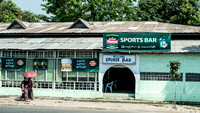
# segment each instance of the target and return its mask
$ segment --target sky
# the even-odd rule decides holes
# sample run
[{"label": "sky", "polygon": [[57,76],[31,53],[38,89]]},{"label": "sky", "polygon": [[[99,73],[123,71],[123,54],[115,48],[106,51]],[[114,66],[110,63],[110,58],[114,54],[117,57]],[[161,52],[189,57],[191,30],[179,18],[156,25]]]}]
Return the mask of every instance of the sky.
[{"label": "sky", "polygon": [[44,3],[43,0],[12,0],[15,4],[23,10],[31,11],[32,12],[36,14],[46,14],[46,11],[43,11],[41,6],[42,2],[44,5],[45,1]]},{"label": "sky", "polygon": [[42,0],[12,0],[15,4],[23,10],[26,10],[32,12],[36,14],[44,14],[48,16],[53,16],[49,14],[46,14],[46,11],[42,10],[42,8],[41,4],[44,3],[42,4],[46,3]]}]

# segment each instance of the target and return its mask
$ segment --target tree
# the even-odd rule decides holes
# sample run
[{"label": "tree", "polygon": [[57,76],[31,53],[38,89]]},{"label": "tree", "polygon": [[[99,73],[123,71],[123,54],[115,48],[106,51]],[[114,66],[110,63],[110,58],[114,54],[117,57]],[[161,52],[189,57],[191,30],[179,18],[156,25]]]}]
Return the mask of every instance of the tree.
[{"label": "tree", "polygon": [[17,19],[28,22],[38,22],[42,20],[48,20],[48,17],[44,15],[39,14],[39,15],[33,13],[29,11],[22,11],[22,9],[16,6],[17,5],[10,0],[0,0],[0,22],[6,23],[8,22],[12,22],[16,19]]},{"label": "tree", "polygon": [[179,7],[180,8],[176,8],[176,12],[177,14],[172,15],[171,22],[174,23],[178,24],[193,25],[200,25],[200,12],[199,12],[197,7],[193,7],[198,5],[194,5],[196,4],[189,1],[190,0],[186,0],[182,2],[181,3]]},{"label": "tree", "polygon": [[45,12],[55,15],[53,18],[54,20],[63,22],[64,21],[74,21],[80,18],[90,21],[121,21],[138,20],[138,17],[136,13],[136,8],[134,7],[134,3],[132,3],[136,0],[44,0],[42,1],[47,1],[47,3],[41,5],[45,8],[42,9],[47,11]]},{"label": "tree", "polygon": [[177,24],[192,25],[199,25],[200,21],[200,14],[198,10],[199,6],[198,4],[198,0],[140,0],[139,3],[139,7],[140,9],[138,13],[139,17],[144,21],[153,21],[164,22],[168,22]]},{"label": "tree", "polygon": [[165,6],[166,8],[165,4],[166,6],[165,2],[162,1],[164,0],[140,0],[139,3],[139,9],[140,9],[138,13],[138,15],[141,19],[139,20],[144,21],[153,21],[166,22],[170,19],[166,17],[166,11]]},{"label": "tree", "polygon": [[15,4],[10,0],[4,1],[6,0],[1,0],[0,3],[0,22],[12,22],[16,19],[17,19],[18,14],[23,11],[20,9],[22,8],[17,7],[16,4]]},{"label": "tree", "polygon": [[170,69],[170,74],[173,79],[174,77],[174,84],[175,82],[174,89],[175,87],[174,101],[174,107],[176,110],[176,79],[180,77],[181,77],[181,75],[178,71],[179,68],[180,70],[180,62],[178,61],[171,61],[169,62],[170,64],[169,63]]},{"label": "tree", "polygon": [[40,19],[37,17],[39,16],[29,11],[24,11],[24,12],[19,14],[18,17],[20,20],[28,22],[40,22]]}]

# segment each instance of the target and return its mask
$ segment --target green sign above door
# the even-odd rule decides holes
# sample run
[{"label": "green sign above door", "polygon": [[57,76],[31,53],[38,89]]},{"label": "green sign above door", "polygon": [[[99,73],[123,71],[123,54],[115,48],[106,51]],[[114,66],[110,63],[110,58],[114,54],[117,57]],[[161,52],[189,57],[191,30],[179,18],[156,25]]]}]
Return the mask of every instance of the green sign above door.
[{"label": "green sign above door", "polygon": [[106,51],[132,51],[145,52],[162,51],[170,51],[171,47],[171,34],[167,33],[104,33],[103,36],[103,50]]}]

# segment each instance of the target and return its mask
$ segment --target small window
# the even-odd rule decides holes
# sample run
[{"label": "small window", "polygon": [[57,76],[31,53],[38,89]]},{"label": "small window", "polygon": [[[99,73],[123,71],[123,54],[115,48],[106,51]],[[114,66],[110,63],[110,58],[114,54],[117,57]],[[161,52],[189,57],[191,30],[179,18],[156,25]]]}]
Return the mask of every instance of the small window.
[{"label": "small window", "polygon": [[200,73],[186,73],[186,81],[195,82],[200,82]]},{"label": "small window", "polygon": [[[170,73],[166,73],[154,72],[141,72],[140,75],[140,80],[156,81],[174,81],[174,77],[173,79],[170,75]],[[182,76],[181,77],[176,79],[178,81],[182,81]],[[180,74],[182,75],[182,73]]]}]

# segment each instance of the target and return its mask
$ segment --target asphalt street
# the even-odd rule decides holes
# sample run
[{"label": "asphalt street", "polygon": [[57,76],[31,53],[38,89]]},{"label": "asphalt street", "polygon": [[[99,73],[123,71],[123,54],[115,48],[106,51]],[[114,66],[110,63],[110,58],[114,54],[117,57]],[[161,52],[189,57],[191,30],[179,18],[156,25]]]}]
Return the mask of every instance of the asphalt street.
[{"label": "asphalt street", "polygon": [[16,107],[12,106],[8,107],[4,106],[0,106],[0,113],[153,113],[151,112],[144,112],[128,111],[124,111],[108,110],[101,110],[85,109],[65,109],[49,108],[41,108],[35,107],[37,108],[23,107]]}]

